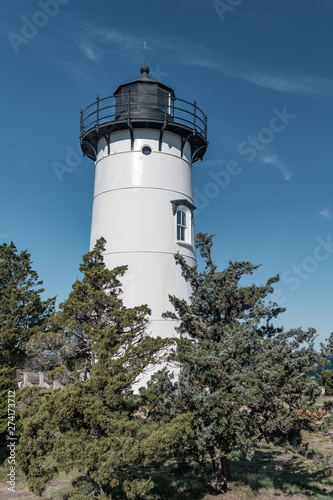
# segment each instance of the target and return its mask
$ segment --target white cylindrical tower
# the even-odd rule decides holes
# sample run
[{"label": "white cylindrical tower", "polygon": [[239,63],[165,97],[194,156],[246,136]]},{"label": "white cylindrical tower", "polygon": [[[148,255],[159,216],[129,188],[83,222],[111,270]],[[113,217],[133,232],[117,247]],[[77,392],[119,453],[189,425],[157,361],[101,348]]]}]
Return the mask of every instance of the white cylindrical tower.
[{"label": "white cylindrical tower", "polygon": [[207,147],[207,118],[197,106],[177,98],[171,88],[149,78],[149,66],[141,67],[141,78],[120,86],[113,96],[98,100],[81,112],[81,145],[83,153],[95,161],[95,182],[90,247],[94,246],[96,240],[102,236],[106,239],[105,263],[109,269],[126,264],[128,270],[123,280],[124,304],[129,307],[147,304],[152,310],[150,332],[154,336],[168,337],[175,334],[175,322],[162,319],[162,313],[172,309],[168,295],[175,295],[180,298],[189,299],[190,290],[174,260],[174,254],[178,252],[184,256],[190,265],[195,265],[194,228],[194,210],[192,188],[192,163],[203,158]]}]

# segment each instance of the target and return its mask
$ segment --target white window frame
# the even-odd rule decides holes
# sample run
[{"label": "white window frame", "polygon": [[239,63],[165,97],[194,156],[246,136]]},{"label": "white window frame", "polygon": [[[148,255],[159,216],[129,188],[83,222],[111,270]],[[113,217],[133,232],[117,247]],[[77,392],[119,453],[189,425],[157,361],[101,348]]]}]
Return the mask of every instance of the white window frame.
[{"label": "white window frame", "polygon": [[[188,222],[189,216],[188,211],[183,207],[181,206],[177,208],[176,219],[177,233],[176,237],[177,241],[186,242],[187,242],[188,228]],[[184,236],[183,238],[180,236]]]},{"label": "white window frame", "polygon": [[[187,200],[172,200],[173,214],[175,217],[175,239],[178,244],[183,245],[194,246],[194,234],[193,211],[196,208]],[[178,239],[178,228],[184,228],[184,239]],[[182,212],[185,216],[185,226],[182,219],[181,222],[179,225],[178,218],[178,214]]]}]

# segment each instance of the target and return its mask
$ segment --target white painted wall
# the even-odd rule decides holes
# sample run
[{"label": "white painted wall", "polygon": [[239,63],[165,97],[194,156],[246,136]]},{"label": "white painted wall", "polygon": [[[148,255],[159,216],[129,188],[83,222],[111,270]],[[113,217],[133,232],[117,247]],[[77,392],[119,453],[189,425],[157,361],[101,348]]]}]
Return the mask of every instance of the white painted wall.
[{"label": "white painted wall", "polygon": [[[174,294],[179,297],[187,299],[191,290],[181,275],[180,267],[175,265],[174,254],[178,251],[184,255],[191,265],[195,265],[195,253],[194,246],[176,242],[176,217],[173,213],[171,200],[185,199],[192,203],[192,182],[191,149],[189,143],[185,145],[183,158],[180,153],[181,137],[169,132],[164,133],[162,151],[158,152],[159,130],[134,129],[134,151],[130,150],[130,134],[128,129],[111,133],[110,154],[104,137],[99,143],[96,167],[91,236],[91,249],[99,237],[103,236],[106,240],[105,264],[110,268],[125,264],[128,264],[128,271],[123,280],[124,304],[129,307],[147,303],[152,310],[150,331],[153,335],[162,337],[174,335],[174,322],[170,320],[162,320],[161,313],[172,309],[167,294]],[[144,155],[141,150],[143,146],[150,146],[153,152],[149,155]]]}]

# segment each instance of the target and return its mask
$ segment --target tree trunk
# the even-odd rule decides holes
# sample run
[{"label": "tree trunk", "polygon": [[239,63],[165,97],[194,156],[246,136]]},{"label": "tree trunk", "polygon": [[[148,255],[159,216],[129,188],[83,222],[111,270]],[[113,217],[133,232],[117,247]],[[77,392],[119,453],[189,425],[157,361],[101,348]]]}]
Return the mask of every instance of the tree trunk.
[{"label": "tree trunk", "polygon": [[215,479],[216,481],[215,486],[218,493],[226,493],[228,489],[228,484],[231,480],[230,464],[228,459],[225,457],[223,457],[218,460],[219,466],[218,468],[215,472]]},{"label": "tree trunk", "polygon": [[222,465],[222,473],[226,481],[229,482],[231,481],[231,478],[230,463],[227,457],[222,457],[221,461]]}]

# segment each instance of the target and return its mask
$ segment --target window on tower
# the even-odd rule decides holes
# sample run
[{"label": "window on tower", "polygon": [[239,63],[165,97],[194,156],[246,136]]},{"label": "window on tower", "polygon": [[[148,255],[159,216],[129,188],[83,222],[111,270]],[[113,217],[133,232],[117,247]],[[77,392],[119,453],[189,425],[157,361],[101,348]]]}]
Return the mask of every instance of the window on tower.
[{"label": "window on tower", "polygon": [[152,152],[152,150],[150,146],[144,146],[141,151],[143,151],[141,152],[145,155],[150,155]]},{"label": "window on tower", "polygon": [[173,213],[175,217],[175,238],[178,244],[182,244],[190,246],[194,246],[194,225],[193,212],[195,208],[193,204],[186,199],[180,199],[178,200],[173,200],[171,201]]},{"label": "window on tower", "polygon": [[186,241],[186,234],[187,230],[186,219],[186,212],[183,210],[179,209],[178,211],[177,209],[177,240],[180,241]]}]

